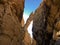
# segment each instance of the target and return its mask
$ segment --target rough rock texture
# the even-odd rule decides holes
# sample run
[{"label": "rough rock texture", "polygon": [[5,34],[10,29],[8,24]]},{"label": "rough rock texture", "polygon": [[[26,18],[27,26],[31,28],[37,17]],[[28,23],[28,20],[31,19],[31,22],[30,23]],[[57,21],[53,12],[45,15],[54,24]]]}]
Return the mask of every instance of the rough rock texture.
[{"label": "rough rock texture", "polygon": [[[33,30],[33,36],[37,43],[36,45],[50,45],[50,41],[53,39],[54,40],[56,40],[55,36],[57,35],[57,31],[58,33],[60,29],[60,2],[59,4],[60,0],[43,0],[43,1],[40,6],[39,6],[35,12],[34,16],[35,14],[33,21],[33,27],[32,32]],[[56,37],[59,37],[60,33],[59,35]]]},{"label": "rough rock texture", "polygon": [[33,16],[34,18],[33,12],[32,12],[27,20],[25,26],[24,24],[25,34],[24,40],[23,40],[25,45],[31,45],[31,42],[32,40],[29,33],[28,32],[28,27],[33,19]]},{"label": "rough rock texture", "polygon": [[23,39],[24,45],[31,45],[31,38],[29,33],[28,32],[27,30],[25,33],[24,41]]},{"label": "rough rock texture", "polygon": [[24,0],[0,0],[0,45],[24,45],[22,41],[24,37],[24,31],[25,33],[24,28],[22,28],[21,23],[21,22],[23,14],[24,4]]},{"label": "rough rock texture", "polygon": [[24,19],[22,17],[21,24],[23,28],[24,26]]},{"label": "rough rock texture", "polygon": [[32,39],[32,44],[30,45],[36,45],[36,40],[34,39]]},{"label": "rough rock texture", "polygon": [[[15,12],[17,17],[18,17],[19,21],[21,22],[23,14],[23,9],[24,11],[23,7],[24,9],[24,0],[0,0],[0,3],[3,4],[8,3],[12,8],[11,7],[12,11],[14,11]],[[13,10],[14,9],[16,10]],[[22,15],[22,16],[21,17],[21,15]]]},{"label": "rough rock texture", "polygon": [[[38,10],[35,11],[33,22],[33,26],[32,30],[33,32],[33,36],[37,43],[36,45],[43,45],[45,43],[44,40],[45,30],[45,26],[46,26],[45,22],[46,12],[47,14],[46,10],[46,6],[44,2],[41,2],[43,3],[39,6],[40,7],[36,9]],[[44,43],[43,44],[43,42],[44,42]]]},{"label": "rough rock texture", "polygon": [[32,12],[26,22],[25,26],[23,26],[27,29],[29,26],[34,17],[34,16],[33,12]]}]

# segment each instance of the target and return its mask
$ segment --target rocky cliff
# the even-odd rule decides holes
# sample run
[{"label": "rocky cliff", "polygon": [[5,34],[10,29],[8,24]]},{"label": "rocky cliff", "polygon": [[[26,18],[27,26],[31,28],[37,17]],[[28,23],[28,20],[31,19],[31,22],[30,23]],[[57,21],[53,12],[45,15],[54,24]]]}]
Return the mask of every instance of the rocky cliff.
[{"label": "rocky cliff", "polygon": [[21,22],[23,14],[24,8],[24,0],[0,0],[0,45],[24,45],[22,41],[24,37],[24,31],[25,33],[24,28],[22,28]]},{"label": "rocky cliff", "polygon": [[[43,1],[40,5],[36,10],[34,14],[33,25],[33,30],[32,28],[33,34],[33,36],[37,43],[36,45],[54,45],[49,42],[52,40],[57,41],[55,40],[60,38],[56,38],[59,37],[60,33],[59,35],[60,30],[59,32],[60,28],[59,29],[60,25],[60,2],[59,4],[60,0],[43,0]],[[52,41],[52,42],[53,42],[54,41]]]}]

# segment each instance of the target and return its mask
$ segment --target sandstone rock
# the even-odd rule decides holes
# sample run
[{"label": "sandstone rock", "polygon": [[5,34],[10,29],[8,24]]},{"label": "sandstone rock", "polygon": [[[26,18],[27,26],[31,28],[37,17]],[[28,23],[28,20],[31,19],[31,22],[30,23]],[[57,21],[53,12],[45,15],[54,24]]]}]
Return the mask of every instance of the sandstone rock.
[{"label": "sandstone rock", "polygon": [[34,39],[32,39],[32,45],[36,45],[36,40]]},{"label": "sandstone rock", "polygon": [[[11,6],[12,8],[11,9],[12,9],[12,11],[14,11],[16,13],[16,15],[21,23],[21,22],[23,16],[20,15],[23,15],[23,11],[25,10],[23,9],[24,8],[24,0],[0,0],[0,4],[5,4],[5,3],[8,3],[9,5],[13,5]],[[13,10],[14,8],[15,10]],[[15,11],[15,10],[17,10]],[[17,12],[17,13],[16,13]]]},{"label": "sandstone rock", "polygon": [[24,41],[23,39],[24,45],[31,45],[31,38],[29,33],[28,32],[27,30],[25,33]]},{"label": "sandstone rock", "polygon": [[20,1],[16,0],[0,0],[1,4],[0,2],[0,45],[22,45],[24,43],[22,41],[24,37],[24,33],[25,33],[24,29],[21,24],[22,16],[23,16],[24,4],[24,0],[18,0]]},{"label": "sandstone rock", "polygon": [[24,26],[24,19],[22,17],[21,24],[23,28]]},{"label": "sandstone rock", "polygon": [[60,6],[59,1],[60,0],[43,0],[43,1],[40,6],[39,6],[35,12],[33,22],[33,27],[32,32],[33,30],[33,36],[37,43],[37,45],[49,45],[50,44],[50,40],[54,38],[51,37],[55,36],[54,37],[56,36],[54,31],[56,31],[56,33],[60,30],[59,26],[60,28],[60,21],[59,23],[60,19],[60,15],[59,17],[60,13],[60,9],[59,4]]},{"label": "sandstone rock", "polygon": [[25,26],[24,24],[25,34],[24,40],[23,40],[25,45],[31,45],[31,42],[32,40],[29,33],[28,32],[28,27],[33,19],[34,15],[33,12],[32,12],[27,20]]},{"label": "sandstone rock", "polygon": [[37,43],[36,45],[41,45],[45,44],[45,40],[44,42],[45,39],[44,39],[46,28],[45,30],[46,24],[45,22],[47,21],[45,20],[46,18],[47,13],[46,15],[47,11],[46,8],[49,9],[45,6],[47,5],[43,2],[42,3],[37,9],[35,12],[33,22],[33,27],[32,32],[33,30],[33,36]]},{"label": "sandstone rock", "polygon": [[26,30],[29,26],[34,17],[34,16],[33,12],[32,12],[27,20],[25,25],[24,26]]}]

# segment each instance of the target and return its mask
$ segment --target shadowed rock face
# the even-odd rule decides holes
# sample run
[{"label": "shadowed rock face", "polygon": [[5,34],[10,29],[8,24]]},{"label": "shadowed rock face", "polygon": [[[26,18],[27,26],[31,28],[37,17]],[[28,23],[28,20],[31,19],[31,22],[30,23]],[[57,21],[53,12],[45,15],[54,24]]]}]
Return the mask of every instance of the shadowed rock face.
[{"label": "shadowed rock face", "polygon": [[60,45],[60,40],[59,40],[57,41],[56,41],[54,45]]},{"label": "shadowed rock face", "polygon": [[[46,5],[43,1],[42,4],[39,6],[35,12],[33,22],[33,27],[32,32],[33,30],[33,36],[37,43],[36,45],[43,45],[45,43],[43,43],[45,39],[44,40],[44,36],[43,36],[46,30],[45,28],[46,24],[45,23],[45,19],[47,11],[46,9]],[[48,9],[48,8],[47,7],[47,9]]]},{"label": "shadowed rock face", "polygon": [[[59,6],[60,4],[59,3],[60,0],[43,0],[43,2],[41,3],[41,5],[37,8],[37,10],[35,11],[35,14],[34,14],[35,15],[33,20],[33,28],[32,28],[32,31],[33,31],[33,36],[37,43],[36,45],[50,45],[50,40],[52,40],[53,39],[54,40],[55,39],[56,40],[56,38],[54,38],[55,37],[57,32],[60,30],[59,26],[60,27],[60,22],[59,21],[60,21],[60,16],[59,15],[60,15],[60,7]],[[59,23],[58,22],[59,22]],[[52,42],[53,42],[53,41]],[[55,43],[55,42],[54,42]],[[52,45],[52,44],[51,45]]]},{"label": "shadowed rock face", "polygon": [[25,33],[24,28],[22,28],[21,23],[20,23],[22,19],[24,7],[24,0],[0,0],[1,4],[0,2],[0,45],[24,45],[22,41],[24,37],[24,31]]},{"label": "shadowed rock face", "polygon": [[53,0],[53,3],[60,7],[60,0]]},{"label": "shadowed rock face", "polygon": [[36,40],[34,39],[32,39],[32,45],[36,45]]}]

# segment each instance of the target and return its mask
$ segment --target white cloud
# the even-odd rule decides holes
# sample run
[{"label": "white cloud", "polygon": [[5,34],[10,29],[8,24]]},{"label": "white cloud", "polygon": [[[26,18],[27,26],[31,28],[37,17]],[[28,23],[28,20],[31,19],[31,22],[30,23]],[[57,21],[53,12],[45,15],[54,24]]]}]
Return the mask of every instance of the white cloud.
[{"label": "white cloud", "polygon": [[[32,27],[33,21],[31,21],[31,23],[28,28],[28,31],[31,37],[32,37]],[[28,15],[24,13],[23,16],[25,22],[25,24],[29,16]]]}]

